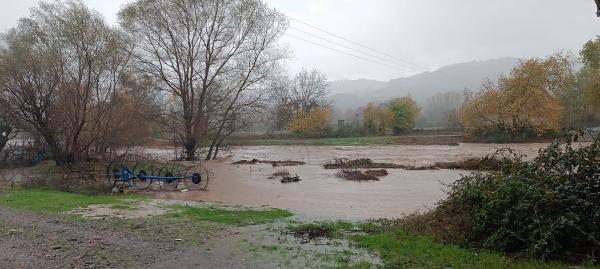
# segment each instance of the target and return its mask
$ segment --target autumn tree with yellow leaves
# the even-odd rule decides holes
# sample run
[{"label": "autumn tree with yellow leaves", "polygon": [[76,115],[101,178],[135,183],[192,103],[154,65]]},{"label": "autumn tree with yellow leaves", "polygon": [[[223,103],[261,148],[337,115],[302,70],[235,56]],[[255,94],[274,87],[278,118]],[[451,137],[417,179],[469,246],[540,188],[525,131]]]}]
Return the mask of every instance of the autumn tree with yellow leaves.
[{"label": "autumn tree with yellow leaves", "polygon": [[595,40],[591,40],[585,43],[580,53],[581,59],[584,65],[584,67],[578,72],[578,84],[581,88],[583,92],[585,103],[593,110],[600,113],[600,35]]},{"label": "autumn tree with yellow leaves", "polygon": [[573,72],[569,61],[565,61],[565,55],[557,54],[545,59],[530,59],[522,61],[518,66],[514,68],[508,76],[502,76],[496,81],[487,81],[483,83],[481,91],[476,93],[468,93],[465,102],[462,107],[461,122],[467,132],[477,136],[489,136],[501,133],[513,138],[517,137],[542,135],[549,131],[558,131],[564,109],[560,101],[559,97],[573,88],[574,84]]},{"label": "autumn tree with yellow leaves", "polygon": [[363,127],[371,134],[381,134],[386,132],[392,128],[394,116],[393,114],[387,107],[378,105],[372,102],[363,109]]},{"label": "autumn tree with yellow leaves", "polygon": [[305,110],[299,110],[294,112],[288,124],[288,130],[291,132],[296,134],[309,135],[315,134],[323,131],[330,127],[330,116],[331,112],[330,108],[325,106],[326,107],[315,107],[307,111]]}]

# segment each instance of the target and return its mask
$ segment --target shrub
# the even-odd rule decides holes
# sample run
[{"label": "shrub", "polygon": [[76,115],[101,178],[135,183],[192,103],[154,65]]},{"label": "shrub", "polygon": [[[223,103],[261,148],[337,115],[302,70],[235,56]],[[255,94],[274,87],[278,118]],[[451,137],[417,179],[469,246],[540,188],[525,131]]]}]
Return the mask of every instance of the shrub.
[{"label": "shrub", "polygon": [[540,138],[552,138],[557,137],[557,132],[553,130],[536,131],[533,127],[525,125],[518,127],[511,128],[500,125],[495,125],[494,127],[484,128],[479,128],[471,130],[469,134],[477,141],[483,142],[494,143],[524,142]]},{"label": "shrub", "polygon": [[332,136],[337,138],[354,137],[361,137],[369,135],[369,133],[365,128],[352,124],[345,124],[332,131],[331,137]]},{"label": "shrub", "polygon": [[595,262],[594,255],[600,251],[600,139],[596,139],[592,144],[584,147],[573,147],[569,141],[557,141],[539,152],[539,156],[532,161],[524,161],[521,156],[504,160],[499,171],[477,173],[463,177],[452,185],[447,199],[441,202],[437,208],[428,215],[432,229],[442,228],[435,233],[445,241],[457,241],[468,246],[515,254],[523,254],[529,257],[558,259],[572,261],[588,261]]}]

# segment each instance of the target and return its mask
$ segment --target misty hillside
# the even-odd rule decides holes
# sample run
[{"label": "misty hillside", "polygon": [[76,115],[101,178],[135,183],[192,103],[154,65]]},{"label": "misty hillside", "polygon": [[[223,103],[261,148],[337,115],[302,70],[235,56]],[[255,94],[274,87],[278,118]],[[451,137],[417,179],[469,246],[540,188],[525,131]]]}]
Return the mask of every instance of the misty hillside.
[{"label": "misty hillside", "polygon": [[337,108],[346,108],[362,106],[371,101],[380,101],[388,99],[392,97],[403,96],[410,94],[417,102],[422,103],[429,97],[436,93],[451,91],[461,91],[467,88],[475,90],[479,88],[481,82],[487,78],[495,79],[501,74],[507,74],[518,63],[519,59],[515,58],[501,58],[499,59],[480,61],[476,61],[445,66],[435,71],[423,73],[409,77],[396,79],[385,82],[370,80],[347,80],[330,82],[331,99]]}]

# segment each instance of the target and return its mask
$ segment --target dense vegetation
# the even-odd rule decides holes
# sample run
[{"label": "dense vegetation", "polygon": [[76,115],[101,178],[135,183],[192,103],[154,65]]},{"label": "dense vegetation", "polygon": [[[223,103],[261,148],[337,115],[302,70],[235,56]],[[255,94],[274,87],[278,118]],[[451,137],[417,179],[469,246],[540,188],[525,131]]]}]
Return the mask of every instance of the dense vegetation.
[{"label": "dense vegetation", "polygon": [[[599,82],[600,75],[599,60],[597,56],[600,52],[600,37],[594,41],[587,42],[580,53],[579,60],[568,54],[559,53],[544,59],[530,59],[522,61],[508,76],[502,76],[496,81],[488,81],[483,84],[481,91],[467,94],[465,102],[461,108],[461,122],[467,133],[477,137],[490,138],[494,141],[508,141],[556,133],[562,128],[578,128],[589,126],[597,121],[597,113],[600,108],[600,103],[597,97],[600,91]],[[576,72],[574,65],[579,61],[585,66]]]},{"label": "dense vegetation", "polygon": [[466,176],[451,185],[448,198],[441,202],[435,210],[421,217],[421,220],[426,219],[428,229],[441,240],[458,243],[471,247],[487,249],[502,252],[546,259],[557,259],[569,261],[584,261],[597,263],[596,254],[600,249],[600,190],[600,139],[596,139],[593,144],[583,147],[575,147],[569,141],[557,142],[540,151],[540,156],[531,161],[524,161],[520,155],[503,159],[500,171],[477,173]]}]

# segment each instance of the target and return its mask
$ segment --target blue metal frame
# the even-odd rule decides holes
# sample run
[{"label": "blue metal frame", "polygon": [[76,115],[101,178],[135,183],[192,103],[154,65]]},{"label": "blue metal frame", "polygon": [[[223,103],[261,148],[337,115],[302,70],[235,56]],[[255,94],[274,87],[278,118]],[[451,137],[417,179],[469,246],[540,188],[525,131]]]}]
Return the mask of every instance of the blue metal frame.
[{"label": "blue metal frame", "polygon": [[177,180],[184,179],[190,179],[194,184],[198,184],[201,182],[202,178],[199,173],[195,173],[191,175],[187,176],[158,176],[146,175],[143,170],[137,173],[137,174],[130,170],[128,166],[126,165],[117,171],[113,172],[113,178],[115,179],[113,183],[113,188],[118,181],[125,182],[131,186],[131,181],[137,178],[144,181],[147,180],[153,180],[164,181],[169,183]]}]

